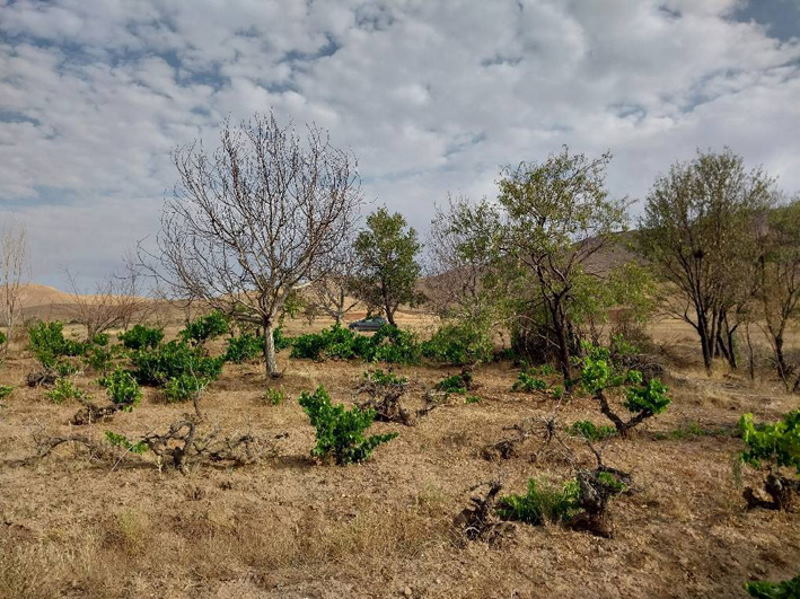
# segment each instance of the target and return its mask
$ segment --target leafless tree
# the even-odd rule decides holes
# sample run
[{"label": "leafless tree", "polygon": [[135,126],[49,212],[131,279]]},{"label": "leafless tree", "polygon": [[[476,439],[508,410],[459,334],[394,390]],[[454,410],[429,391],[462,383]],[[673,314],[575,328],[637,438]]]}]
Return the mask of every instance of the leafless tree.
[{"label": "leafless tree", "polygon": [[211,154],[199,142],[177,149],[173,157],[180,177],[172,198],[166,201],[157,243],[160,253],[156,270],[178,296],[198,298],[241,321],[257,324],[263,332],[265,369],[268,376],[279,376],[272,331],[290,294],[298,287],[327,275],[322,259],[335,251],[346,238],[361,198],[355,160],[346,152],[331,146],[327,133],[311,124],[303,141],[292,126],[281,126],[272,113],[257,115],[235,127],[226,121],[221,128],[220,146]]},{"label": "leafless tree", "polygon": [[359,300],[351,296],[354,278],[358,261],[352,245],[352,240],[348,239],[341,244],[334,252],[322,257],[320,268],[324,275],[319,277],[315,277],[315,281],[308,287],[309,307],[315,315],[321,313],[334,319],[337,324],[341,324],[346,314],[358,304]]},{"label": "leafless tree", "polygon": [[72,292],[74,318],[86,327],[88,339],[113,328],[127,329],[133,320],[145,318],[152,310],[153,302],[143,295],[140,282],[141,277],[131,260],[127,260],[122,274],[113,274],[98,282],[92,295],[82,294],[74,276],[67,270],[67,276]]},{"label": "leafless tree", "polygon": [[29,273],[29,252],[26,229],[22,225],[8,224],[0,232],[0,290],[2,290],[2,308],[8,335],[4,348],[6,350],[11,339],[21,308],[20,304],[22,289]]}]

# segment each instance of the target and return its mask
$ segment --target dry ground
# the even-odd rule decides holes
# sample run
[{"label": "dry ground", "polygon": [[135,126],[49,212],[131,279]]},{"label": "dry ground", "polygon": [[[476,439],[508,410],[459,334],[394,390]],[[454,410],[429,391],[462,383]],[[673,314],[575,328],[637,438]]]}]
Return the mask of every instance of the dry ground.
[{"label": "dry ground", "polygon": [[[15,351],[0,368],[0,383],[19,386],[0,409],[0,598],[74,597],[321,598],[350,597],[500,598],[555,597],[743,597],[742,583],[749,578],[781,579],[796,575],[800,561],[800,515],[744,510],[740,487],[732,473],[732,462],[741,442],[728,433],[745,410],[770,419],[798,405],[767,380],[755,385],[720,372],[709,379],[689,363],[672,371],[673,406],[627,440],[611,440],[604,452],[606,463],[633,473],[636,493],[618,498],[613,505],[614,539],[602,539],[552,526],[517,525],[513,537],[497,547],[478,542],[461,547],[454,540],[450,522],[467,504],[473,485],[500,478],[508,491],[521,492],[531,475],[564,480],[570,469],[558,459],[529,461],[538,439],[528,441],[517,458],[493,463],[480,457],[480,448],[507,435],[503,427],[552,413],[553,399],[509,392],[517,372],[507,363],[478,369],[480,403],[458,403],[434,411],[413,427],[376,423],[374,431],[399,431],[400,437],[378,448],[367,464],[342,467],[317,465],[309,457],[314,434],[295,398],[323,383],[337,401],[352,401],[354,382],[366,367],[360,363],[292,361],[282,354],[286,377],[268,385],[281,387],[291,399],[276,407],[259,401],[267,385],[258,365],[228,366],[203,400],[208,421],[229,431],[289,434],[277,443],[276,454],[260,464],[236,469],[201,467],[186,475],[154,466],[116,467],[91,461],[80,451],[64,448],[34,465],[19,467],[8,461],[33,454],[32,432],[66,433],[77,404],[52,405],[41,390],[23,387],[24,376],[35,364],[24,351]],[[189,407],[164,404],[150,388],[141,406],[109,423],[80,428],[99,439],[106,429],[134,436],[166,427]],[[419,402],[425,389],[455,368],[398,368],[413,381],[410,403]],[[564,425],[584,417],[603,422],[588,398],[578,398],[563,406],[558,417]],[[692,341],[684,329],[670,325],[656,332],[674,353]],[[78,385],[99,397],[103,394],[91,376],[79,376]],[[424,329],[432,323],[419,315],[406,315],[400,323]],[[575,439],[569,442],[589,465],[590,453]],[[308,326],[297,320],[288,327],[291,335]],[[743,483],[755,480],[746,470]]]}]

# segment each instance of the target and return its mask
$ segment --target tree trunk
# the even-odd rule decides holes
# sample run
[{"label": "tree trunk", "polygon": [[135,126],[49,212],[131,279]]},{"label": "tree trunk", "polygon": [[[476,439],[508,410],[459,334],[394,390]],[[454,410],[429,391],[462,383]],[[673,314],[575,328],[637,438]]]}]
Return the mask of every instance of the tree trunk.
[{"label": "tree trunk", "polygon": [[547,305],[551,312],[551,315],[558,345],[558,352],[559,364],[564,380],[564,385],[566,390],[571,390],[573,386],[570,364],[570,354],[569,343],[566,319],[559,305],[552,306],[549,302]]},{"label": "tree trunk", "polygon": [[697,322],[696,329],[700,338],[703,361],[707,375],[711,374],[713,351],[711,340],[709,336],[707,316],[700,307],[696,306]]},{"label": "tree trunk", "polygon": [[273,326],[271,320],[265,319],[263,322],[263,327],[264,335],[263,339],[264,345],[263,352],[265,367],[265,372],[266,378],[277,378],[281,376],[281,372],[277,369],[276,353],[273,334]]}]

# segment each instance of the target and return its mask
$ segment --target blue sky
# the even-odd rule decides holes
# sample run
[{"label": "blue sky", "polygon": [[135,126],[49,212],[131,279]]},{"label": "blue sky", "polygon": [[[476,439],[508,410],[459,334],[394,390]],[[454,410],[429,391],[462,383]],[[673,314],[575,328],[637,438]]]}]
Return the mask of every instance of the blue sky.
[{"label": "blue sky", "polygon": [[590,154],[614,153],[607,184],[614,195],[642,199],[656,176],[674,161],[691,158],[697,148],[734,148],[752,166],[763,165],[789,194],[800,190],[800,171],[797,167],[800,109],[800,0],[634,0],[406,1],[135,0],[0,1],[0,219],[25,223],[31,238],[34,280],[64,287],[66,267],[87,287],[116,268],[138,240],[157,233],[161,203],[176,179],[170,151],[198,137],[213,145],[217,124],[228,115],[235,120],[272,108],[281,120],[312,121],[329,129],[333,142],[352,150],[358,158],[364,192],[371,205],[388,204],[424,232],[435,205],[445,203],[448,193],[479,197],[492,194],[500,165],[544,158],[563,144]]}]

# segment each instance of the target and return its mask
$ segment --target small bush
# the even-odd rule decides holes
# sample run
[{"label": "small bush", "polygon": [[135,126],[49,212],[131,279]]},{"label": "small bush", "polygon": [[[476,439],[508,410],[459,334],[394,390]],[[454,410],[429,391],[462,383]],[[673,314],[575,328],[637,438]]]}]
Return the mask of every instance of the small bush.
[{"label": "small bush", "polygon": [[316,360],[335,359],[349,360],[358,358],[368,361],[380,361],[390,363],[418,363],[421,354],[420,349],[413,334],[388,325],[381,328],[370,338],[337,325],[333,326],[320,332],[298,336],[293,340],[291,357]]},{"label": "small bush", "polygon": [[109,344],[110,340],[110,335],[106,333],[97,333],[89,340],[89,344],[94,346],[105,347]]},{"label": "small bush", "polygon": [[119,334],[118,338],[127,349],[136,350],[142,350],[155,348],[160,344],[164,337],[164,331],[159,328],[152,328],[137,324],[127,331]]},{"label": "small bush", "polygon": [[362,357],[369,361],[379,361],[388,363],[409,364],[415,364],[420,361],[421,349],[414,334],[387,324],[380,328],[369,340],[368,351]]},{"label": "small bush", "polygon": [[210,357],[204,354],[200,349],[192,347],[181,341],[174,340],[155,348],[139,350],[134,352],[131,359],[135,369],[133,373],[140,384],[160,386],[171,380],[187,374],[201,379],[216,380],[221,373],[225,357]]},{"label": "small bush", "polygon": [[548,386],[545,381],[535,376],[528,371],[523,370],[518,375],[517,379],[512,386],[512,391],[519,392],[526,392],[530,393],[536,391],[542,391],[546,390]]},{"label": "small bush", "polygon": [[4,345],[7,343],[8,339],[7,335],[4,332],[0,331],[0,345]]},{"label": "small bush", "polygon": [[430,340],[421,343],[421,351],[423,356],[429,359],[449,365],[456,366],[474,365],[480,362],[487,362],[492,359],[494,347],[491,338],[487,332],[477,327],[462,323],[445,325],[439,328]]},{"label": "small bush", "polygon": [[291,337],[284,335],[282,327],[278,327],[273,330],[273,339],[276,352],[277,351],[281,351],[288,348],[292,346],[294,339]]},{"label": "small bush", "polygon": [[[800,493],[800,417],[800,410],[794,410],[785,415],[781,421],[768,424],[755,424],[752,414],[743,414],[738,425],[746,448],[739,454],[741,461],[757,469],[767,467],[767,475],[763,488],[772,501],[765,501],[756,496],[752,488],[746,488],[744,494],[749,507],[761,507],[770,509],[787,510],[792,508],[795,494]],[[780,470],[785,468],[794,470],[795,477],[791,478]]]},{"label": "small bush", "polygon": [[274,388],[270,388],[265,391],[262,398],[265,403],[275,406],[282,404],[286,398],[286,394],[280,389]]},{"label": "small bush", "polygon": [[224,355],[226,361],[237,363],[242,363],[254,360],[263,353],[263,342],[261,338],[246,332],[238,336],[228,338],[227,343],[227,347]]},{"label": "small bush", "polygon": [[57,379],[54,387],[44,395],[54,404],[61,404],[71,399],[80,399],[84,397],[85,393],[77,388],[71,380],[67,378],[61,378]]},{"label": "small bush", "polygon": [[300,404],[308,415],[312,424],[316,430],[316,445],[311,454],[318,457],[332,456],[338,465],[343,465],[366,460],[378,445],[396,437],[397,433],[382,434],[365,437],[363,432],[372,424],[375,414],[373,410],[354,407],[347,411],[341,404],[332,405],[330,397],[324,387],[320,386],[313,394],[306,392],[302,393],[299,399]]},{"label": "small bush", "polygon": [[117,369],[108,376],[101,379],[101,384],[106,388],[109,398],[113,404],[121,406],[125,409],[129,410],[139,403],[142,397],[142,393],[136,380],[130,372],[121,369]]},{"label": "small bush", "polygon": [[590,441],[598,441],[606,439],[615,435],[617,431],[615,427],[606,425],[596,425],[592,422],[587,420],[581,420],[573,423],[567,430],[571,435],[583,437]]},{"label": "small bush", "polygon": [[171,403],[183,402],[195,399],[199,394],[203,392],[210,382],[208,378],[199,377],[192,374],[184,373],[167,380],[164,386],[164,394],[167,401]]},{"label": "small bush", "polygon": [[775,583],[767,581],[753,581],[745,583],[744,588],[751,596],[757,599],[797,599],[800,595],[800,574],[792,579]]},{"label": "small bush", "polygon": [[497,512],[503,519],[523,522],[534,525],[541,525],[547,522],[555,522],[566,521],[573,517],[579,510],[579,487],[577,481],[571,480],[565,483],[561,487],[530,478],[526,494],[522,495],[513,494],[502,497],[498,505]]},{"label": "small bush", "polygon": [[481,398],[479,396],[475,395],[469,395],[465,397],[465,403],[468,404],[480,403],[481,402]]},{"label": "small bush", "polygon": [[63,324],[59,321],[48,322],[40,321],[31,326],[28,331],[30,349],[34,355],[45,368],[53,368],[60,357],[68,356],[79,356],[86,350],[86,345],[73,340],[66,339],[63,334]]},{"label": "small bush", "polygon": [[116,447],[120,447],[134,454],[144,454],[149,448],[147,444],[143,439],[135,443],[131,441],[124,435],[112,432],[113,431],[105,431],[105,437],[109,444]]},{"label": "small bush", "polygon": [[178,333],[179,337],[188,343],[195,345],[202,345],[209,340],[221,336],[229,331],[229,322],[226,316],[219,311],[215,310],[188,323],[183,330]]},{"label": "small bush", "polygon": [[8,385],[0,385],[0,400],[7,398],[13,391],[15,387]]},{"label": "small bush", "polygon": [[466,394],[471,383],[471,376],[468,372],[463,374],[456,374],[445,378],[438,382],[435,387],[437,390],[449,393],[454,393],[463,395]]},{"label": "small bush", "polygon": [[[602,413],[612,422],[621,436],[626,436],[628,431],[645,420],[666,410],[671,401],[667,394],[668,388],[657,379],[653,378],[644,383],[641,371],[623,369],[613,362],[611,352],[605,348],[584,344],[585,357],[581,359],[581,383],[584,389],[591,393],[598,404]],[[606,393],[616,388],[624,388],[625,398],[623,406],[634,415],[625,422],[611,407]]]}]

